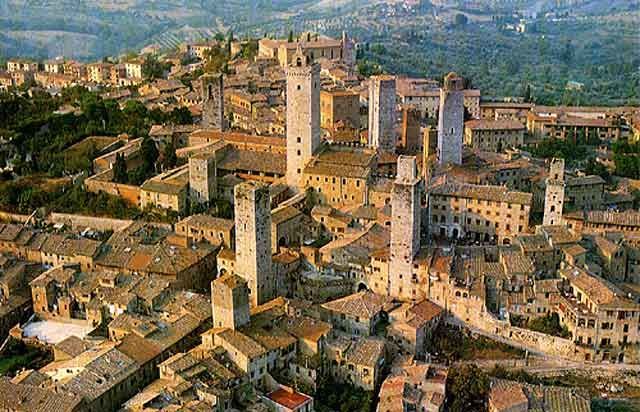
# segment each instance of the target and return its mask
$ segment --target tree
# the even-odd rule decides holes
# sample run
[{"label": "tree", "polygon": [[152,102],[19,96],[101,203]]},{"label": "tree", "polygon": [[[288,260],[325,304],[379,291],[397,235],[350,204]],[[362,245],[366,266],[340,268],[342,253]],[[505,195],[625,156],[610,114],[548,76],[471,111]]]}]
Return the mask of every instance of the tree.
[{"label": "tree", "polygon": [[152,55],[147,55],[142,65],[142,73],[143,77],[147,79],[152,81],[156,79],[164,77],[164,72],[169,68],[164,64],[159,61],[156,56]]},{"label": "tree", "polygon": [[446,388],[447,396],[446,400],[448,407],[445,409],[452,412],[483,412],[487,409],[485,406],[490,387],[488,376],[474,364],[466,364],[451,369],[448,376]]},{"label": "tree", "polygon": [[175,146],[172,140],[171,142],[165,145],[163,157],[165,169],[169,169],[174,168],[177,164],[178,159],[177,158]]},{"label": "tree", "polygon": [[294,34],[293,30],[290,30],[289,33],[288,37],[288,41],[289,43],[293,43],[294,39]]},{"label": "tree", "polygon": [[159,153],[155,143],[150,137],[144,137],[141,147],[141,155],[143,163],[142,168],[145,174],[148,175],[155,173],[155,165],[159,155]]},{"label": "tree", "polygon": [[117,183],[127,183],[128,181],[127,166],[126,161],[123,154],[117,154],[116,157],[115,162],[113,166],[113,181]]},{"label": "tree", "polygon": [[532,103],[531,88],[530,84],[526,83],[528,84],[525,87],[525,89],[523,98],[524,102],[528,103]]},{"label": "tree", "polygon": [[455,16],[455,25],[458,26],[464,26],[468,23],[468,19],[467,16],[461,13],[457,13]]}]

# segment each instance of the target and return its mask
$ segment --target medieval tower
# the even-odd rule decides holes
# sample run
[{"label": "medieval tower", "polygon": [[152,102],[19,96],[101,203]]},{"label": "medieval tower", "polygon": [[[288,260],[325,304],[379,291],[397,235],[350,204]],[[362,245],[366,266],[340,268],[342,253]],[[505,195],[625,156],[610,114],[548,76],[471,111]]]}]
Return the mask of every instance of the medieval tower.
[{"label": "medieval tower", "polygon": [[370,148],[392,151],[395,149],[397,139],[395,126],[396,116],[396,81],[393,76],[383,75],[378,76],[372,76],[369,81],[369,113],[368,144]]},{"label": "medieval tower", "polygon": [[347,32],[343,30],[341,42],[342,48],[342,62],[352,69],[355,66],[356,60],[353,41],[349,38]]},{"label": "medieval tower", "polygon": [[558,225],[562,224],[562,219],[564,199],[565,190],[564,175],[564,159],[554,159],[551,160],[549,175],[546,181],[545,199],[544,206],[543,225]]},{"label": "medieval tower", "polygon": [[223,78],[222,74],[204,74],[200,79],[200,85],[202,104],[202,127],[206,129],[224,131],[225,127],[224,108],[224,91]]},{"label": "medieval tower", "polygon": [[252,306],[256,306],[274,298],[276,283],[273,277],[271,254],[271,215],[269,186],[263,183],[248,181],[235,186],[235,228],[236,262],[236,273],[247,281],[250,291],[250,301]]},{"label": "medieval tower", "polygon": [[419,289],[413,273],[413,260],[420,248],[421,206],[421,188],[415,156],[399,156],[397,163],[397,176],[392,188],[392,196],[391,211],[392,215],[389,274],[389,295],[401,299],[418,299]]},{"label": "medieval tower", "polygon": [[440,92],[438,127],[438,143],[437,147],[439,164],[445,164],[450,163],[458,165],[462,163],[462,155],[464,124],[464,108],[463,79],[454,73],[449,73],[444,80],[444,85]]},{"label": "medieval tower", "polygon": [[199,153],[189,158],[189,182],[190,198],[194,203],[203,204],[207,204],[213,200],[216,196],[217,190],[217,170],[215,153]]},{"label": "medieval tower", "polygon": [[299,44],[291,64],[286,69],[287,88],[286,95],[286,130],[287,162],[286,179],[289,186],[300,187],[303,170],[305,165],[315,153],[320,145],[320,69],[318,65],[310,61],[305,55]]},{"label": "medieval tower", "polygon": [[249,289],[246,281],[241,277],[237,275],[228,273],[213,281],[211,285],[212,302],[213,324],[214,328],[225,328],[236,329],[250,323],[250,318]]}]

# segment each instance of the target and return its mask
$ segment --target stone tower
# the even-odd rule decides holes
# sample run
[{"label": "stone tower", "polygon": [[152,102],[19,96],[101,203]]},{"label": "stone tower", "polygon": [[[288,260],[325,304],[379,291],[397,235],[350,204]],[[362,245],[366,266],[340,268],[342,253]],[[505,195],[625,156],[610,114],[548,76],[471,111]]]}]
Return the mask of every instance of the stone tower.
[{"label": "stone tower", "polygon": [[462,164],[462,154],[464,123],[464,108],[463,79],[454,73],[449,73],[444,80],[444,85],[440,92],[438,127],[438,163],[443,164],[451,163],[454,164]]},{"label": "stone tower", "polygon": [[343,63],[349,67],[353,67],[356,62],[356,58],[354,48],[354,44],[352,40],[348,36],[347,32],[343,30],[341,43],[342,45],[342,59]]},{"label": "stone tower", "polygon": [[543,225],[558,225],[562,224],[562,219],[564,199],[565,190],[564,175],[564,159],[558,159],[554,158],[551,162],[549,174],[546,180],[545,200],[544,205]]},{"label": "stone tower", "polygon": [[269,188],[266,184],[258,182],[245,182],[234,187],[235,201],[235,235],[236,257],[236,273],[247,281],[250,291],[250,301],[252,306],[256,306],[266,302],[274,297],[276,283],[272,273],[271,238],[271,222],[270,193]]},{"label": "stone tower", "polygon": [[202,127],[206,129],[224,131],[225,127],[224,108],[224,95],[223,74],[205,74],[199,78],[202,101]]},{"label": "stone tower", "polygon": [[286,68],[287,90],[286,95],[287,99],[286,104],[286,129],[287,163],[286,178],[288,186],[301,187],[301,180],[304,166],[316,152],[320,145],[320,66],[311,62],[305,55],[299,44],[297,50],[290,65]]},{"label": "stone tower", "polygon": [[391,211],[392,215],[389,274],[389,295],[401,299],[418,299],[420,291],[416,280],[413,275],[413,260],[420,248],[421,207],[421,187],[416,164],[416,158],[412,156],[399,156],[397,163],[397,176],[392,188],[392,196]]},{"label": "stone tower", "polygon": [[250,323],[250,318],[249,289],[246,281],[241,277],[237,275],[228,273],[213,281],[211,285],[212,300],[213,328],[225,328],[236,329]]},{"label": "stone tower", "polygon": [[395,149],[397,139],[395,126],[396,116],[396,82],[395,77],[386,75],[371,76],[369,86],[369,113],[368,144],[370,148],[392,151]]},{"label": "stone tower", "polygon": [[200,153],[189,158],[189,177],[190,199],[199,204],[207,204],[213,200],[216,196],[217,190],[217,171],[215,157],[215,153]]}]

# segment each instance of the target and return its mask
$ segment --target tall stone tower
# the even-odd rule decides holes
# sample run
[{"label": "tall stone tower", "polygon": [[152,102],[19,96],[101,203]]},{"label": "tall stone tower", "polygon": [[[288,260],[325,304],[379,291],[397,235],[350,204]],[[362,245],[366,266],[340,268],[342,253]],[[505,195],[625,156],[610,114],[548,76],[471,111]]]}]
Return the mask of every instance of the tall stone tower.
[{"label": "tall stone tower", "polygon": [[271,242],[271,216],[269,187],[265,184],[258,182],[245,182],[235,186],[235,234],[236,256],[236,273],[247,281],[250,291],[250,301],[253,306],[259,305],[273,298],[276,285],[272,269]]},{"label": "tall stone tower", "polygon": [[392,210],[389,275],[389,295],[401,299],[418,299],[420,291],[416,280],[413,275],[413,260],[420,248],[420,240],[421,212],[420,208],[421,198],[421,188],[415,156],[399,156],[397,163],[397,176],[392,188]]},{"label": "tall stone tower", "polygon": [[223,131],[225,128],[224,107],[224,95],[223,74],[205,74],[199,78],[202,101],[202,128]]},{"label": "tall stone tower", "polygon": [[546,183],[543,221],[543,225],[558,225],[562,224],[562,219],[564,199],[565,190],[564,175],[564,159],[559,159],[553,158],[550,165],[550,171]]},{"label": "tall stone tower", "polygon": [[200,153],[189,158],[189,179],[190,199],[195,202],[201,204],[207,204],[216,197],[217,189],[217,171],[215,153]]},{"label": "tall stone tower", "polygon": [[391,151],[395,150],[397,139],[395,126],[396,118],[396,82],[395,77],[387,75],[371,76],[369,87],[369,113],[368,144],[371,148]]},{"label": "tall stone tower", "polygon": [[286,133],[287,157],[287,164],[286,177],[288,186],[301,187],[302,173],[305,165],[315,153],[320,145],[320,66],[311,62],[305,55],[299,44],[297,50],[290,65],[286,68],[287,90]]},{"label": "tall stone tower", "polygon": [[444,80],[444,85],[440,92],[438,127],[438,162],[441,164],[453,163],[451,164],[462,164],[462,154],[464,123],[464,96],[463,91],[464,85],[463,79],[454,73],[449,73]]},{"label": "tall stone tower", "polygon": [[212,301],[213,324],[214,328],[225,328],[236,329],[250,323],[249,296],[249,289],[246,281],[241,277],[237,275],[228,273],[213,281],[211,285]]},{"label": "tall stone tower", "polygon": [[343,63],[349,67],[353,67],[356,62],[356,58],[354,48],[354,44],[352,40],[348,36],[347,32],[343,30],[341,43],[342,45],[342,59]]}]

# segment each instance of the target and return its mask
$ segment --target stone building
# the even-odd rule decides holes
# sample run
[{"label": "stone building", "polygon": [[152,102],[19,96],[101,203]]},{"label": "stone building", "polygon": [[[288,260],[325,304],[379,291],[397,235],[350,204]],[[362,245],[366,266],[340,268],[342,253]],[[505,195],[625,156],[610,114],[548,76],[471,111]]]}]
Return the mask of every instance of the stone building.
[{"label": "stone building", "polygon": [[[258,45],[258,53],[261,58],[276,58],[281,67],[285,67],[295,61],[297,49],[300,45],[304,52],[305,57],[309,58],[311,61],[322,58],[332,60],[343,60],[348,64],[353,63],[353,54],[352,50],[353,46],[349,39],[344,39],[338,40],[316,34],[308,33],[303,33],[297,41],[289,42],[285,39],[281,40],[277,40],[266,38],[259,40]],[[345,46],[350,49],[345,50]]]},{"label": "stone building", "polygon": [[230,219],[217,218],[207,214],[194,214],[176,223],[175,228],[176,233],[196,243],[205,242],[215,246],[223,246],[226,248],[233,248],[235,239],[234,230],[234,221]]},{"label": "stone building", "polygon": [[415,276],[412,276],[413,260],[420,249],[421,207],[421,189],[415,157],[401,156],[398,158],[397,177],[392,188],[392,213],[389,278],[389,295],[402,299],[416,299],[417,282]]},{"label": "stone building", "polygon": [[286,145],[287,151],[286,159],[287,163],[287,183],[293,187],[300,187],[303,171],[306,164],[319,148],[320,143],[320,67],[310,61],[299,45],[293,61],[286,69],[287,87]]},{"label": "stone building", "polygon": [[205,74],[199,78],[202,101],[202,127],[208,129],[221,130],[225,130],[224,103],[224,91],[223,78],[222,74]]},{"label": "stone building", "polygon": [[217,164],[215,154],[205,153],[199,153],[189,158],[189,189],[190,201],[199,204],[208,204],[217,197]]},{"label": "stone building", "polygon": [[564,174],[564,159],[552,159],[550,167],[550,172],[546,182],[545,198],[544,207],[543,225],[557,225],[562,224],[562,217],[564,202],[565,191]]},{"label": "stone building", "polygon": [[385,363],[385,341],[379,338],[372,337],[360,339],[353,341],[345,337],[342,337],[335,340],[328,342],[326,348],[326,356],[328,364],[329,373],[339,382],[349,382],[356,386],[368,391],[373,391],[380,382],[383,367]]},{"label": "stone building", "polygon": [[250,291],[250,300],[253,307],[268,301],[274,297],[276,284],[272,269],[271,250],[271,214],[269,190],[267,185],[256,182],[246,182],[235,186],[236,272],[247,281]]},{"label": "stone building", "polygon": [[302,182],[305,187],[313,189],[318,203],[335,207],[346,206],[358,206],[367,203],[367,192],[376,161],[375,152],[369,149],[354,148],[337,145],[326,145],[309,162],[305,167]]},{"label": "stone building", "polygon": [[422,150],[422,137],[420,123],[420,114],[418,110],[412,107],[403,107],[401,125],[400,146],[406,151],[410,153],[416,153]]},{"label": "stone building", "polygon": [[360,97],[357,92],[342,90],[322,90],[320,94],[321,122],[322,128],[330,131],[334,130],[339,126],[358,130],[360,127]]},{"label": "stone building", "polygon": [[213,324],[215,328],[225,328],[236,329],[248,324],[250,320],[249,303],[249,289],[245,280],[238,275],[227,273],[212,282],[211,286],[213,318]]},{"label": "stone building", "polygon": [[638,343],[640,338],[637,326],[640,306],[628,297],[618,288],[611,283],[600,277],[590,273],[583,269],[569,266],[559,271],[559,275],[562,280],[560,301],[558,307],[561,323],[568,327],[572,335],[571,339],[578,345],[594,349],[596,358],[587,353],[585,361],[611,361],[623,363],[628,354],[633,351],[633,345]]},{"label": "stone building", "polygon": [[382,75],[378,76],[372,76],[369,80],[369,113],[368,144],[370,148],[379,149],[387,151],[393,151],[397,143],[397,139],[395,127],[396,117],[396,81],[395,77],[387,75]]},{"label": "stone building", "polygon": [[489,186],[453,183],[445,183],[434,187],[430,189],[429,210],[430,221],[429,228],[431,235],[453,238],[469,237],[481,241],[497,241],[501,243],[510,243],[519,234],[528,229],[532,195],[528,193],[512,191],[500,186]]},{"label": "stone building", "polygon": [[170,210],[181,213],[187,208],[189,188],[189,166],[185,165],[167,171],[159,175],[153,176],[142,184],[140,192],[140,208],[153,207]]},{"label": "stone building", "polygon": [[501,152],[509,148],[517,148],[524,145],[525,126],[517,121],[513,120],[473,120],[465,122],[465,144],[474,149],[478,149],[484,151]]},{"label": "stone building", "polygon": [[464,95],[463,93],[464,83],[463,79],[454,73],[450,73],[445,77],[444,86],[440,91],[439,113],[438,120],[438,160],[440,164],[448,164],[446,163],[458,164],[462,164],[462,154],[464,123]]}]

